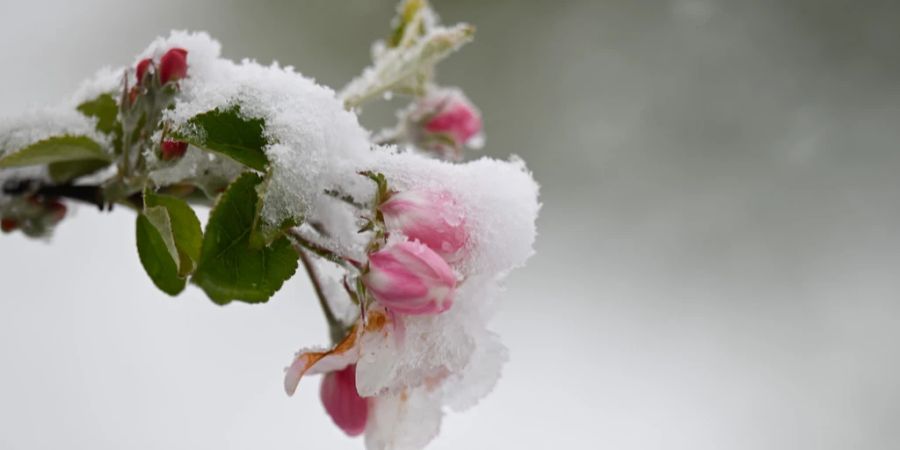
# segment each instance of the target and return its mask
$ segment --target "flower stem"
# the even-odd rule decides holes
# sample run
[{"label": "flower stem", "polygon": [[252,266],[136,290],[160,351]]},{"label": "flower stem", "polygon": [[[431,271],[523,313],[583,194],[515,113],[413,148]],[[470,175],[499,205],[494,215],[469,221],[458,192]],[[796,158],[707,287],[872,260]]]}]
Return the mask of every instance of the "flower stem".
[{"label": "flower stem", "polygon": [[310,279],[329,328],[330,335],[332,342],[337,343],[344,337],[344,327],[334,314],[329,305],[316,270],[306,251],[301,248],[297,248],[298,255]]}]

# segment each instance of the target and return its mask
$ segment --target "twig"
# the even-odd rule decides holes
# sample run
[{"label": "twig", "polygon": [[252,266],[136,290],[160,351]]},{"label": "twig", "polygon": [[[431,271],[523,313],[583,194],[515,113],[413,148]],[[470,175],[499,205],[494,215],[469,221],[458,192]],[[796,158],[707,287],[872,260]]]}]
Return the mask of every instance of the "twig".
[{"label": "twig", "polygon": [[366,209],[369,207],[357,201],[349,194],[344,194],[335,189],[328,189],[324,191],[325,194],[342,201],[358,209]]},{"label": "twig", "polygon": [[330,335],[332,342],[336,343],[341,341],[344,336],[344,328],[331,309],[326,297],[314,266],[308,255],[304,249],[295,247],[301,261],[310,279],[322,310],[324,314],[329,327]]},{"label": "twig", "polygon": [[351,258],[343,256],[333,251],[311,241],[310,241],[300,234],[298,230],[294,229],[288,229],[287,233],[298,245],[315,254],[346,268],[354,267],[358,268],[362,265],[357,261]]},{"label": "twig", "polygon": [[35,195],[49,197],[55,197],[66,198],[97,206],[101,211],[107,206],[104,196],[102,187],[95,185],[73,185],[69,184],[57,185],[46,185],[36,180],[22,180],[12,183],[8,183],[3,186],[3,193],[9,195]]}]

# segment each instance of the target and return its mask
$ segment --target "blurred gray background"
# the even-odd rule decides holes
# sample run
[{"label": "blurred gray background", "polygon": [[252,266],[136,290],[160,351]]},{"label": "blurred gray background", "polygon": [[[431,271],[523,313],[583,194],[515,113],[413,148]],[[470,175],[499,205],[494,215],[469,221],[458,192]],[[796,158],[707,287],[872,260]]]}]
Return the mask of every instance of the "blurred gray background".
[{"label": "blurred gray background", "polygon": [[[543,188],[536,257],[510,277],[503,307],[494,324],[512,353],[499,387],[473,411],[450,415],[432,449],[895,449],[900,438],[900,147],[900,4],[893,1],[434,1],[445,22],[468,21],[478,26],[477,40],[441,66],[440,82],[462,86],[485,113],[488,156],[523,155]],[[133,216],[125,210],[106,215],[80,207],[48,243],[27,241],[19,235],[0,237],[0,449],[361,449],[330,424],[318,401],[317,380],[304,381],[295,399],[283,396],[280,370],[299,346],[324,341],[327,334],[308,285],[298,276],[268,305],[215,307],[194,287],[175,300],[158,293],[144,274],[134,250]],[[8,117],[27,107],[55,103],[103,64],[127,64],[153,38],[173,28],[207,30],[222,41],[226,57],[277,60],[338,88],[368,63],[369,42],[385,35],[394,1],[18,1],[0,0],[0,113]],[[372,127],[391,122],[390,107],[367,108],[363,121]]]}]

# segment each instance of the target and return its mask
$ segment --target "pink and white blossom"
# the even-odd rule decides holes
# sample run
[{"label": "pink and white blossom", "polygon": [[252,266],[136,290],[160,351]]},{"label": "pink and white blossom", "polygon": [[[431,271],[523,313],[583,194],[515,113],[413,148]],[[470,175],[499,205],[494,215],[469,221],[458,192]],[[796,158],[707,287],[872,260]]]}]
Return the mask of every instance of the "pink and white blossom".
[{"label": "pink and white blossom", "polygon": [[369,255],[368,271],[363,277],[363,281],[374,299],[394,313],[409,315],[426,315],[442,313],[451,307],[456,283],[455,275],[443,258],[427,246],[419,242],[408,241],[396,243]]},{"label": "pink and white blossom", "polygon": [[449,262],[457,260],[467,241],[464,211],[448,191],[419,190],[411,190],[393,194],[379,207],[389,231],[399,231],[412,240],[417,240],[433,250]]}]

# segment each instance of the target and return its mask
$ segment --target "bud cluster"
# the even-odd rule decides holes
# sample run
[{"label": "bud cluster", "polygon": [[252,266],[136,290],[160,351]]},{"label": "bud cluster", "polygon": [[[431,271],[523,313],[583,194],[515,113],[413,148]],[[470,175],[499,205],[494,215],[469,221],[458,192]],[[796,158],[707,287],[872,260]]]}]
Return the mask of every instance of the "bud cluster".
[{"label": "bud cluster", "polygon": [[[162,111],[170,106],[177,91],[177,82],[188,76],[187,50],[180,48],[171,48],[159,58],[158,63],[149,57],[141,60],[135,65],[135,83],[129,90],[126,83],[127,101],[123,101],[123,125],[127,128],[140,127],[141,123],[150,123],[155,125],[158,121]],[[186,142],[164,138],[160,143],[158,151],[159,160],[167,161],[179,160],[186,152],[188,147]],[[144,139],[148,138],[150,133],[137,133]]]},{"label": "bud cluster", "polygon": [[36,195],[28,195],[14,198],[10,203],[5,205],[0,211],[0,230],[5,233],[10,233],[18,230],[30,237],[38,237],[45,236],[67,215],[67,207],[58,198]]}]

